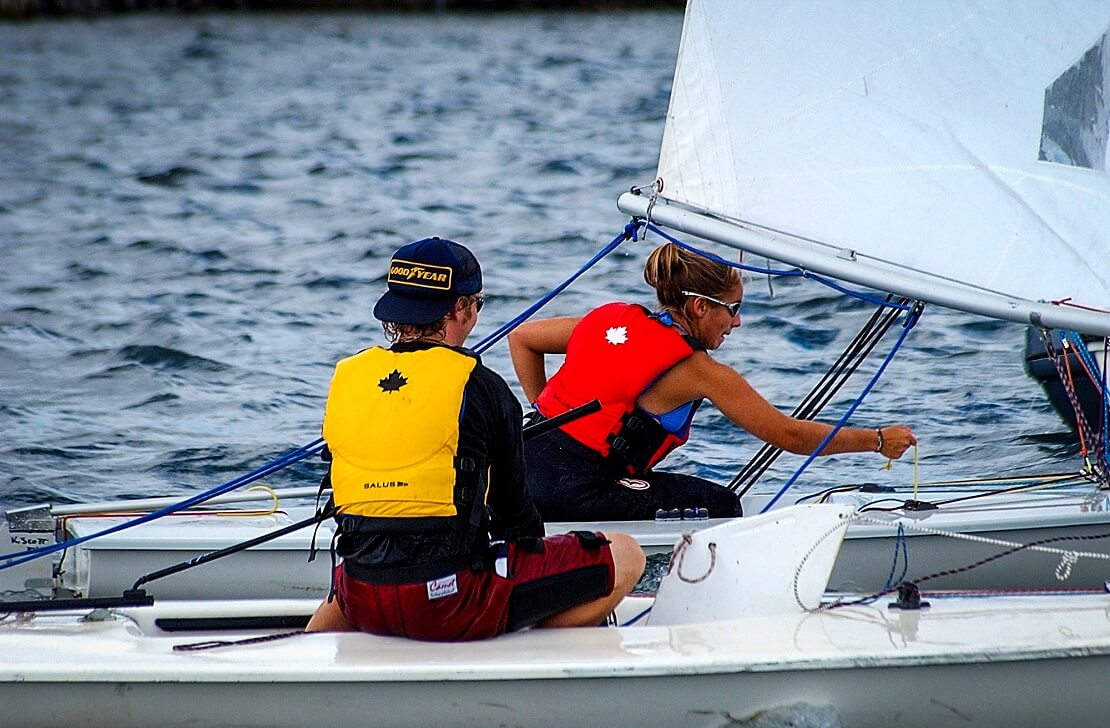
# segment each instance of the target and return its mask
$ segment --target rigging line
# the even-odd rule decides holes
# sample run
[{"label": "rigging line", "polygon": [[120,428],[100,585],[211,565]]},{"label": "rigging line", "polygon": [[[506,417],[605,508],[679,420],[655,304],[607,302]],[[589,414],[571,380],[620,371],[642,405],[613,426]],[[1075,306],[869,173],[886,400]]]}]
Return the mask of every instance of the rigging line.
[{"label": "rigging line", "polygon": [[1077,430],[1080,435],[1080,446],[1086,445],[1082,439],[1082,432],[1084,428],[1080,426],[1080,418],[1084,419],[1082,424],[1086,429],[1090,429],[1071,381],[1069,374],[1061,363],[1062,358],[1066,365],[1067,349],[1067,342],[1061,337],[1062,353],[1057,350],[1053,341],[1054,337],[1050,334],[1048,330],[1042,327],[1038,329],[1049,359],[1053,364],[1069,402],[1076,416]]},{"label": "rigging line", "polygon": [[700,249],[673,236],[649,221],[647,225],[647,231],[656,233],[668,241],[684,249],[718,263],[752,273],[790,277],[804,277],[806,272],[799,268],[785,269],[777,269],[750,265],[728,260],[714,253]]},{"label": "rigging line", "polygon": [[[0,556],[0,569],[8,568],[92,539],[120,531],[193,506],[270,474],[322,450],[324,440],[318,439],[303,446],[289,455],[275,460],[254,471],[206,492],[125,523],[76,539],[29,551]],[[580,269],[516,317],[500,327],[476,345],[473,350],[480,354],[537,311],[628,238],[636,240],[642,222],[633,218],[615,238],[598,252]]]},{"label": "rigging line", "polygon": [[[1062,335],[1077,353],[1080,362],[1092,385],[1100,397],[1100,432],[1094,436],[1096,460],[1110,471],[1110,459],[1108,455],[1106,423],[1107,417],[1107,394],[1105,386],[1100,383],[1100,378],[1094,374],[1099,371],[1099,367],[1082,338],[1075,331],[1063,331]],[[1102,378],[1106,378],[1104,366]]]},{"label": "rigging line", "polygon": [[[936,502],[922,502],[916,497],[909,502],[901,498],[890,497],[874,500],[859,507],[860,512],[891,513],[905,512],[907,505],[926,503],[930,506],[940,509],[952,504],[993,496],[1005,495],[1009,493],[1028,493],[1043,488],[1054,487],[1046,483],[1036,483],[1038,484],[1016,486],[1011,488],[1002,488],[997,491],[987,491]],[[887,499],[898,504],[893,506],[880,506],[876,504],[887,503]]]},{"label": "rigging line", "polygon": [[[1083,460],[1087,472],[1093,472],[1091,464],[1086,455],[1086,444],[1083,434],[1084,430],[1089,431],[1091,430],[1079,401],[1077,393],[1071,381],[1069,373],[1064,370],[1069,355],[1066,349],[1061,354],[1056,348],[1051,334],[1043,327],[1037,327],[1049,359],[1053,364],[1065,393],[1076,417],[1076,427],[1083,453]],[[1061,339],[1062,349],[1065,342],[1063,338]],[[1060,364],[1063,357],[1064,364]],[[1107,478],[1103,477],[1104,483]]]},{"label": "rigging line", "polygon": [[841,418],[803,463],[765,506],[761,509],[760,513],[766,513],[778,501],[815,459],[854,413],[863,400],[875,386],[912,329],[916,324],[925,308],[923,303],[917,302],[905,321],[901,334],[871,379],[857,398],[849,407]]},{"label": "rigging line", "polygon": [[[818,384],[795,409],[791,416],[802,419],[813,419],[828,403],[855,372],[863,361],[867,358],[898,315],[896,310],[888,310],[888,315],[880,327],[869,332],[870,340],[855,346],[868,327],[863,328],[851,346],[844,351]],[[783,450],[768,443],[762,446],[761,450],[736,477],[728,486],[735,490],[745,480],[749,481],[739,495],[744,495],[781,455]],[[848,368],[842,363],[850,353],[858,360]],[[878,308],[872,318],[873,322],[884,309]]]},{"label": "rigging line", "polygon": [[[1040,479],[1014,478],[926,483],[921,484],[924,488],[940,487],[956,485],[975,485],[988,483],[1017,482],[1023,485],[974,493],[967,498],[977,498],[1012,493],[1069,488],[1077,484],[1088,485],[1091,479],[1080,476],[1068,475],[1051,475]],[[807,494],[794,502],[798,504],[813,500],[820,503],[827,502],[830,497],[838,493],[858,492],[864,494],[871,493],[887,495],[886,497],[863,504],[857,510],[861,512],[876,512],[895,513],[905,509],[905,502],[896,486],[875,486],[873,490],[868,489],[869,484],[861,485],[842,485]],[[957,498],[949,500],[929,503],[939,508],[965,498]],[[891,502],[898,504],[890,507],[881,507],[877,504]],[[1060,494],[1050,493],[1048,495],[1057,496]]]},{"label": "rigging line", "polygon": [[[840,360],[828,370],[825,376],[795,409],[791,416],[800,419],[810,420],[815,417],[844,385],[873,348],[878,339],[873,342],[862,354],[856,353],[858,360],[850,367],[842,367]],[[743,496],[766,472],[781,455],[784,450],[766,442],[753,458],[734,478],[728,487],[735,490],[746,480],[747,484],[738,494]],[[830,378],[834,373],[836,378]]]},{"label": "rigging line", "polygon": [[[809,420],[815,418],[855,372],[863,361],[869,356],[899,314],[898,310],[888,309],[884,320],[875,327],[875,323],[883,314],[885,308],[879,307],[845,350],[841,354],[819,382],[793,411],[792,417]],[[733,479],[727,486],[735,492],[746,479],[748,484],[740,491],[739,496],[745,495],[755,483],[783,453],[782,449],[766,443],[745,467]],[[849,367],[844,362],[851,356],[857,360]]]},{"label": "rigging line", "polygon": [[[253,471],[205,492],[124,523],[116,525],[102,531],[71,540],[32,550],[10,554],[0,555],[0,570],[12,567],[90,540],[135,526],[190,507],[276,472],[323,449],[323,439],[319,438],[287,455],[277,459]],[[634,217],[615,238],[598,252],[580,269],[516,317],[500,327],[477,344],[473,349],[477,354],[482,352],[532,315],[623,242],[628,239],[637,240],[641,222]]]},{"label": "rigging line", "polygon": [[[669,234],[654,224],[648,222],[647,230],[654,232],[670,242],[690,252],[733,268],[750,272],[761,274],[808,278],[849,296],[876,304],[896,308],[896,305],[884,302],[876,297],[847,288],[835,282],[831,279],[800,268],[788,269],[775,269],[753,266],[728,260],[718,255],[691,245]],[[909,306],[902,306],[901,310],[909,310]]]},{"label": "rigging line", "polygon": [[[886,309],[878,307],[872,319],[882,317],[878,324],[872,326],[870,331],[866,331],[866,337],[862,336],[865,332],[861,330],[857,337],[858,344],[852,342],[855,346],[845,350],[826,374],[822,381],[831,380],[832,369],[844,366],[843,362],[852,357],[859,359],[861,363],[871,352],[900,314],[897,309]],[[824,403],[816,403],[809,405],[817,407],[815,413],[823,408],[831,394],[838,390],[841,385],[837,385],[825,399]],[[846,375],[851,376],[860,363],[856,363]],[[805,415],[804,411],[800,409],[798,415]],[[904,301],[909,299],[900,299]]]},{"label": "rigging line", "polygon": [[[1089,452],[1087,444],[1087,425],[1085,415],[1081,417],[1078,414],[1076,419],[1079,439],[1081,447],[1081,454],[1086,461]],[[1070,364],[1070,357],[1068,353],[1070,346],[1070,342],[1066,339],[1062,341],[1064,352],[1063,360],[1067,376],[1067,380],[1065,386],[1070,390],[1075,391],[1075,383]]]},{"label": "rigging line", "polygon": [[1099,370],[1097,362],[1094,359],[1082,338],[1075,331],[1063,331],[1061,332],[1075,350],[1078,356],[1080,363],[1095,389],[1101,394],[1102,389],[1100,378],[1094,375]]},{"label": "rigging line", "polygon": [[[875,323],[884,311],[884,307],[879,307],[849,345],[839,356],[826,372],[818,383],[802,401],[794,411],[793,416],[805,416],[808,408],[814,406],[809,402],[817,394],[821,394],[823,389],[838,376],[843,374],[841,370],[845,367],[848,360],[861,354],[868,345],[868,340],[881,336]],[[898,312],[893,310],[887,310],[887,314],[893,314],[893,318],[888,317],[890,322],[898,316]],[[833,391],[840,389],[838,384]],[[885,327],[890,327],[888,322]]]},{"label": "rigging line", "polygon": [[[908,571],[908,549],[904,526],[899,524],[895,542],[893,560],[891,566],[890,572],[883,588],[888,589],[895,587],[903,581]],[[899,556],[901,556],[902,565],[902,569],[900,573],[896,578],[894,574],[899,562]]]},{"label": "rigging line", "polygon": [[958,575],[1019,552],[1028,550],[1044,552],[1058,552],[1061,557],[1061,565],[1066,570],[1061,573],[1061,567],[1057,566],[1057,577],[1060,581],[1064,581],[1070,573],[1071,568],[1081,556],[1099,559],[1109,559],[1110,555],[1096,552],[1079,552],[1048,548],[1043,544],[1066,540],[1097,540],[1110,538],[1110,533],[1087,536],[1062,536],[1045,539],[1027,544],[1015,544],[1014,547],[961,567],[936,572],[910,581],[917,584],[939,578]]},{"label": "rigging line", "polygon": [[559,284],[515,317],[498,328],[475,345],[472,350],[476,353],[481,354],[498,341],[534,314],[586,272],[625,241],[630,239],[634,241],[638,240],[639,229],[644,223],[634,217],[630,222],[626,224],[622,232],[615,237],[572,275]]},{"label": "rigging line", "polygon": [[998,483],[1030,483],[1053,484],[1052,487],[1067,487],[1072,484],[1079,484],[1088,483],[1089,479],[1083,477],[1081,473],[1057,473],[1034,476],[1011,476],[955,480],[933,481],[923,481],[920,485],[927,488],[945,487],[967,485],[976,485]]},{"label": "rigging line", "polygon": [[812,500],[817,503],[825,503],[829,497],[835,494],[852,492],[860,489],[862,486],[857,485],[845,484],[806,494],[794,501],[795,506]]},{"label": "rigging line", "polygon": [[[899,523],[899,527],[931,535],[949,537],[973,542],[1007,547],[1006,550],[961,567],[936,572],[907,582],[916,585],[941,577],[958,575],[1021,551],[1031,551],[1061,556],[1061,565],[1067,568],[1061,577],[1061,567],[1057,566],[1057,578],[1062,581],[1066,579],[1072,565],[1081,557],[1103,560],[1110,560],[1110,554],[1095,552],[1080,552],[1049,547],[1045,544],[1070,540],[1092,541],[1110,538],[1110,534],[1060,536],[1043,539],[1025,544],[969,534],[929,528],[909,523]],[[901,585],[886,588],[860,599],[839,598],[812,611],[823,611],[840,607],[868,604],[899,589]],[[857,512],[853,517],[853,523],[869,523],[875,525],[891,526],[890,522],[866,517]]]},{"label": "rigging line", "polygon": [[1075,303],[1073,303],[1071,297],[1053,300],[1050,301],[1053,305],[1064,306],[1101,313],[1110,313],[1110,309],[1099,308]]},{"label": "rigging line", "polygon": [[[1031,491],[1043,488],[1056,487],[1049,481],[1040,482],[981,492],[949,499],[929,503],[938,508],[956,503],[992,496]],[[905,507],[904,503],[896,507],[886,508],[872,508],[870,503],[862,506],[861,510],[888,512],[895,512],[901,510]],[[918,500],[914,492],[914,500]],[[882,500],[890,500],[888,497]]]},{"label": "rigging line", "polygon": [[[1058,556],[1073,555],[1083,558],[1090,558],[1098,560],[1110,560],[1110,554],[1099,552],[1086,552],[1055,548],[1045,545],[1051,543],[1069,540],[1086,541],[1096,541],[1110,538],[1110,533],[1087,535],[1071,535],[1057,536],[1026,543],[1011,541],[968,533],[938,529],[904,521],[899,523],[907,530],[924,534],[952,538],[971,542],[1004,547],[1013,551],[1030,551]],[[890,527],[894,524],[887,520],[871,517],[857,513],[853,522]],[[997,554],[993,558],[999,558]]]},{"label": "rigging line", "polygon": [[1104,462],[1109,477],[1110,475],[1110,392],[1107,385],[1107,361],[1110,350],[1110,339],[1103,337],[1102,385],[1103,397],[1102,401],[1103,407],[1101,422]]},{"label": "rigging line", "polygon": [[634,624],[647,615],[652,611],[652,607],[649,606],[633,617],[624,623],[619,625],[621,627],[626,627],[630,626]]},{"label": "rigging line", "polygon": [[149,522],[178,511],[190,508],[212,498],[276,472],[289,465],[319,452],[323,446],[323,439],[318,439],[299,448],[249,473],[237,477],[209,490],[128,521],[107,528],[91,534],[26,551],[0,555],[0,570],[10,568],[91,540],[103,536],[108,535]]}]

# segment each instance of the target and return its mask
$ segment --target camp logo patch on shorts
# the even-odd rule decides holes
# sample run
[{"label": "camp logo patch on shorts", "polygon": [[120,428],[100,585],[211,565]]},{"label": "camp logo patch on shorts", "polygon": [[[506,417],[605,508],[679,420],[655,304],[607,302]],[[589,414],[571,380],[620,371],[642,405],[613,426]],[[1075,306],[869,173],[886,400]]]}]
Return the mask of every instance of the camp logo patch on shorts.
[{"label": "camp logo patch on shorts", "polygon": [[448,576],[426,582],[428,597],[429,601],[453,595],[458,593],[457,574],[452,574]]},{"label": "camp logo patch on shorts", "polygon": [[448,267],[416,263],[404,260],[394,259],[391,263],[387,278],[387,283],[446,291],[450,291],[452,287],[452,268]]}]

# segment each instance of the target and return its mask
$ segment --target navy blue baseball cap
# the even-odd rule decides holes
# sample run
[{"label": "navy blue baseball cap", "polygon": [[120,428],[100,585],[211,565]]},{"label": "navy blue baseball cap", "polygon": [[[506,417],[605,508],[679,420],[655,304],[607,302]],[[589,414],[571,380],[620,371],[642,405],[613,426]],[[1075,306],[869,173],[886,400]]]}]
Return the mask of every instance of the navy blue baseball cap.
[{"label": "navy blue baseball cap", "polygon": [[449,312],[459,297],[479,293],[482,289],[482,275],[480,266],[474,255],[465,246],[449,240],[431,237],[402,246],[391,259],[387,276],[387,290],[374,307],[374,316],[381,321],[403,324],[423,325],[435,322]]}]

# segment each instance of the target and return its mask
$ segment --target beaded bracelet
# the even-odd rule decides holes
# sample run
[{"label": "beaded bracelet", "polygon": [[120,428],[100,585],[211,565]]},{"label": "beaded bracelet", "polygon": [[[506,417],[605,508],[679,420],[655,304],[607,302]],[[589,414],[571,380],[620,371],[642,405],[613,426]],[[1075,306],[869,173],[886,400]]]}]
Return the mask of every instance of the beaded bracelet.
[{"label": "beaded bracelet", "polygon": [[881,428],[876,428],[877,440],[876,452],[881,452],[883,448],[884,444],[884,439]]}]

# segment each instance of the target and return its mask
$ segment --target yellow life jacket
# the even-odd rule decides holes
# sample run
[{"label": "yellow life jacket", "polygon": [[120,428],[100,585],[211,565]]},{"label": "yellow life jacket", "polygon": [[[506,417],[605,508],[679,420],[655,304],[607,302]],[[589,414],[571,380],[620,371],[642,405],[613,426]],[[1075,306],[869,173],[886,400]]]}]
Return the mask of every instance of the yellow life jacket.
[{"label": "yellow life jacket", "polygon": [[338,362],[329,393],[322,433],[332,455],[331,481],[335,503],[341,514],[374,518],[407,519],[457,516],[458,454],[459,433],[464,388],[478,360],[449,348],[437,346],[426,349],[397,353],[376,346]]}]

